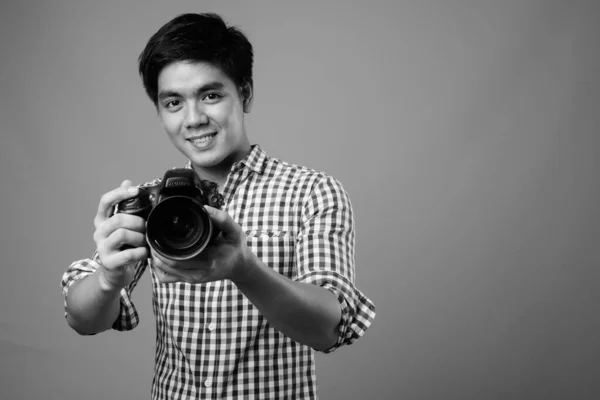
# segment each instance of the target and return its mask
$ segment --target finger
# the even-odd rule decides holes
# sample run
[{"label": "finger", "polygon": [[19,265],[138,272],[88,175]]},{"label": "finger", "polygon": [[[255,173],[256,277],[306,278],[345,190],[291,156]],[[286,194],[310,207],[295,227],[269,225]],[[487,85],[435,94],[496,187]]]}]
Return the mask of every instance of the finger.
[{"label": "finger", "polygon": [[153,261],[153,265],[168,275],[170,281],[185,282],[192,283],[192,279],[189,275],[189,270],[181,268],[185,263],[178,264],[175,261],[167,259],[160,255],[153,249],[151,249],[150,252]]},{"label": "finger", "polygon": [[167,272],[179,276],[184,277],[192,271],[198,272],[204,270],[209,270],[214,262],[214,260],[205,256],[210,255],[211,248],[206,247],[201,254],[193,258],[193,260],[177,261],[165,258],[165,257],[157,253],[154,248],[150,249],[151,256],[158,266]]},{"label": "finger", "polygon": [[167,259],[157,253],[154,248],[150,248],[150,254],[153,261],[153,265],[172,276],[179,276],[178,268],[174,268],[175,261]]},{"label": "finger", "polygon": [[234,236],[238,235],[241,230],[240,226],[233,220],[227,212],[210,206],[204,206],[211,219],[216,228],[220,230],[226,236]]},{"label": "finger", "polygon": [[[138,187],[134,186],[122,186],[106,193],[101,197],[98,208],[95,220],[97,227],[113,215],[115,205],[121,201],[134,197],[138,194]],[[122,184],[123,185],[130,181],[124,181]]]},{"label": "finger", "polygon": [[153,260],[153,264],[155,264],[159,267],[164,269],[168,268],[169,260],[167,260],[157,253],[154,248],[151,248],[150,251],[151,256]]},{"label": "finger", "polygon": [[108,268],[112,268],[124,266],[131,263],[143,260],[148,258],[148,251],[146,247],[135,247],[137,248],[132,248],[106,255],[100,259],[104,266]]},{"label": "finger", "polygon": [[174,283],[179,282],[182,280],[180,278],[175,275],[169,273],[159,268],[155,269],[158,278],[161,283]]},{"label": "finger", "polygon": [[108,236],[104,242],[104,245],[108,252],[118,251],[125,246],[138,247],[142,247],[146,245],[146,239],[145,234],[123,228],[119,228],[114,231]]},{"label": "finger", "polygon": [[169,268],[164,264],[157,262],[155,258],[153,264],[153,270],[159,282],[164,283],[172,283],[186,281],[176,272]]},{"label": "finger", "polygon": [[136,232],[145,233],[146,230],[145,221],[142,217],[135,215],[121,213],[113,216],[108,219],[95,230],[94,238],[97,242],[109,237],[114,231],[121,228]]}]

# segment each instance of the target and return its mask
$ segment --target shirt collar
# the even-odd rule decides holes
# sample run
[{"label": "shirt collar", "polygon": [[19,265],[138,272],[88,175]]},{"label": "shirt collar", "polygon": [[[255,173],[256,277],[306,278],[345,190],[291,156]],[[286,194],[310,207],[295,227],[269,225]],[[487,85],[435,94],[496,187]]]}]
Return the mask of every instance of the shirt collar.
[{"label": "shirt collar", "polygon": [[[244,165],[251,170],[257,173],[262,175],[266,166],[268,158],[267,154],[262,150],[258,144],[253,144],[250,151],[245,158],[237,162],[232,165],[231,172],[234,172],[241,169]],[[184,168],[192,169],[191,162],[189,159]]]}]

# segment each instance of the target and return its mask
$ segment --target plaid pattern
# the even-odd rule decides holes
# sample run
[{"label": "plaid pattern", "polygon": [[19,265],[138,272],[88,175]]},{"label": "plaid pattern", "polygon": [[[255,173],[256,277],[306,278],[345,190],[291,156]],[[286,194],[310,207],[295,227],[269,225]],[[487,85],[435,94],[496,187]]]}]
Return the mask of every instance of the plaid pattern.
[{"label": "plaid pattern", "polygon": [[[186,283],[160,284],[150,267],[153,288],[153,308],[157,327],[155,369],[152,391],[152,399],[314,399],[318,397],[314,361],[314,350],[291,340],[272,327],[230,280],[193,285]],[[375,316],[375,306],[354,285],[354,222],[349,198],[339,182],[330,176],[269,157],[255,144],[247,157],[233,166],[224,188],[225,208],[246,232],[248,246],[265,263],[290,279],[322,286],[333,292],[339,300],[342,310],[338,341],[327,353],[354,342],[363,335]],[[122,290],[120,317],[112,327],[117,330],[131,330],[138,324],[139,318],[131,299],[131,292],[151,260],[138,263],[136,276],[132,284]],[[92,258],[74,262],[63,275],[62,284],[64,295],[75,281],[93,273],[98,266],[96,253]]]}]

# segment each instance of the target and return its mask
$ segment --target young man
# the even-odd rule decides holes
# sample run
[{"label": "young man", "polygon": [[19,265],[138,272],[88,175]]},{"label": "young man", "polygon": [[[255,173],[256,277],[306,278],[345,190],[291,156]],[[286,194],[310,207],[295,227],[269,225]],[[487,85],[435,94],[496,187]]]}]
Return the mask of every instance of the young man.
[{"label": "young man", "polygon": [[350,200],[339,182],[331,176],[270,157],[257,145],[251,145],[244,128],[244,113],[250,112],[253,92],[252,68],[253,58],[252,46],[240,31],[228,26],[216,14],[184,14],[168,22],[149,41],[139,58],[139,70],[145,87],[174,146],[189,160],[185,168],[192,168],[200,177],[217,183],[225,201],[221,210],[206,206],[211,220],[221,232],[197,258],[178,262],[160,256],[146,245],[144,218],[112,211],[118,202],[136,196],[140,190],[128,181],[102,196],[94,222],[97,250],[91,258],[75,261],[62,278],[67,322],[79,334],[94,334],[108,329],[131,330],[138,324],[138,316],[130,296],[141,275],[148,268],[153,282],[153,303],[157,332],[155,373],[152,389],[152,399],[207,398],[305,399],[317,397],[313,351],[330,352],[361,337],[375,316],[374,304],[354,286],[354,224]]}]

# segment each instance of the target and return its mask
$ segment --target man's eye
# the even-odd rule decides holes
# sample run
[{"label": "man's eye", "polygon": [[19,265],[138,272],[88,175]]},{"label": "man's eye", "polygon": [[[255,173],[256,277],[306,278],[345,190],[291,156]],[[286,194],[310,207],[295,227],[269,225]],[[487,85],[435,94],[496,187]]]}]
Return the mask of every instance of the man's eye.
[{"label": "man's eye", "polygon": [[180,105],[180,101],[178,100],[172,100],[168,102],[165,105],[166,108],[174,108]]},{"label": "man's eye", "polygon": [[220,94],[216,93],[208,93],[204,98],[204,100],[213,101],[215,101],[221,98],[222,97]]}]

